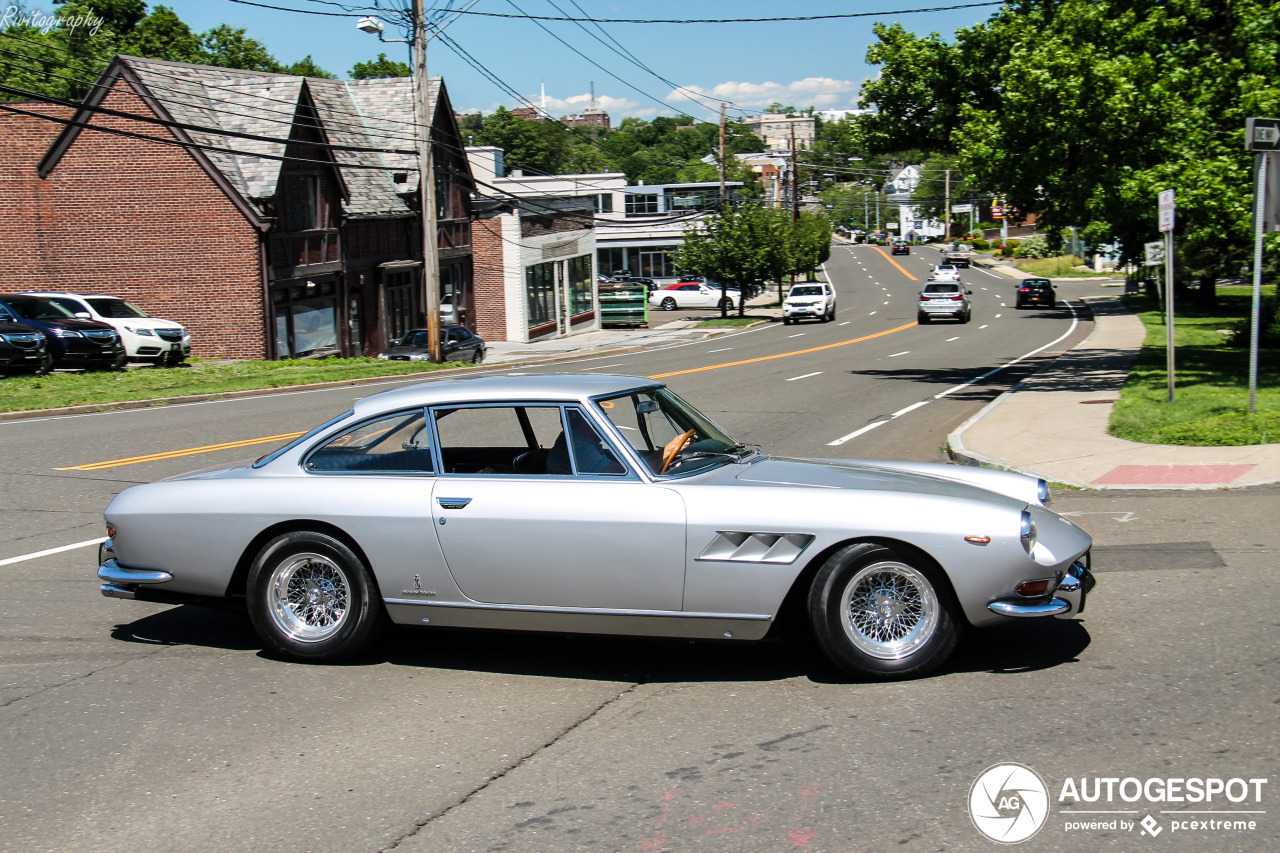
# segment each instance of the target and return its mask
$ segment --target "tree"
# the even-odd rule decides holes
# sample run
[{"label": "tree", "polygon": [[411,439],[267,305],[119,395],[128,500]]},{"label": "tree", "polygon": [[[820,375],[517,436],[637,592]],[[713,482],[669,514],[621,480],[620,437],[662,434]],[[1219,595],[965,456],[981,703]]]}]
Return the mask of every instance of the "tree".
[{"label": "tree", "polygon": [[148,58],[189,63],[200,63],[206,60],[200,38],[169,8],[161,5],[156,7],[121,39],[118,52]]},{"label": "tree", "polygon": [[376,60],[355,63],[350,72],[351,79],[364,79],[410,77],[412,73],[410,66],[406,63],[388,59],[385,53],[379,53]]},{"label": "tree", "polygon": [[206,64],[229,68],[254,71],[277,72],[281,70],[281,66],[262,43],[247,36],[245,28],[234,28],[226,24],[222,24],[203,33],[201,39]]},{"label": "tree", "polygon": [[285,73],[315,78],[336,79],[336,75],[325,70],[317,65],[310,54],[302,59],[287,66],[283,66],[281,70]]},{"label": "tree", "polygon": [[[795,267],[794,243],[797,238],[797,229],[793,227],[786,212],[777,208],[766,208],[754,203],[746,203],[736,208],[728,207],[707,217],[685,232],[683,245],[675,254],[676,266],[691,273],[720,281],[722,285],[721,316],[727,316],[727,285],[735,285],[744,290],[748,284],[773,279],[780,280]],[[743,305],[739,301],[739,317],[743,312]]]}]

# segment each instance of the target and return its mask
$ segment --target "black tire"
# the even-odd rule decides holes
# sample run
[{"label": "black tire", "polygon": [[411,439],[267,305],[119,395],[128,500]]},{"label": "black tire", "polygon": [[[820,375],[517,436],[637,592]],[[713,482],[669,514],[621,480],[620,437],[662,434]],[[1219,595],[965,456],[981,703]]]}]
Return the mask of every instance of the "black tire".
[{"label": "black tire", "polygon": [[671,297],[667,297],[662,300],[660,307],[666,311],[674,311],[678,308],[676,301]]},{"label": "black tire", "polygon": [[792,322],[791,318],[785,317],[783,317],[782,320],[784,326],[786,325],[790,325],[793,323]]},{"label": "black tire", "polygon": [[732,310],[734,306],[732,299],[725,297],[719,301],[718,308],[722,310]]},{"label": "black tire", "polygon": [[484,355],[482,349],[477,347],[473,352],[471,360],[471,364],[478,364],[482,363]]},{"label": "black tire", "polygon": [[925,314],[918,314],[917,319],[917,323],[921,325],[929,324],[930,320],[929,315]]},{"label": "black tire", "polygon": [[297,531],[278,536],[265,545],[254,560],[247,579],[249,617],[265,647],[287,658],[305,662],[332,663],[350,658],[368,647],[388,620],[371,573],[360,558],[344,543],[330,535],[309,531]]},{"label": "black tire", "polygon": [[820,649],[837,666],[851,675],[889,681],[923,676],[944,662],[956,646],[962,626],[960,611],[948,582],[935,565],[875,543],[855,543],[838,550],[824,563],[812,581],[808,598],[809,621]]}]

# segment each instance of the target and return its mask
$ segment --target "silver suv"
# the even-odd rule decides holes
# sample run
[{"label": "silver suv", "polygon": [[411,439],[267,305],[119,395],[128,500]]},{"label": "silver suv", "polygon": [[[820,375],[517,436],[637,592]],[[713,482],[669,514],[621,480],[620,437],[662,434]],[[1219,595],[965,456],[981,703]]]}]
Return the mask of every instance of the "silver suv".
[{"label": "silver suv", "polygon": [[969,322],[971,315],[971,306],[968,296],[973,292],[957,281],[931,279],[926,282],[919,295],[917,322],[925,325],[935,318],[940,317],[957,320],[961,323]]}]

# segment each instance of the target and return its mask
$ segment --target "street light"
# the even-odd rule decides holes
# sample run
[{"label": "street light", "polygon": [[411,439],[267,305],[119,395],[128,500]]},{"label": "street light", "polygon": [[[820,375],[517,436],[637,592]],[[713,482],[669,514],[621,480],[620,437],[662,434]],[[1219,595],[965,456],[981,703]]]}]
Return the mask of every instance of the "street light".
[{"label": "street light", "polygon": [[377,34],[381,37],[383,30],[383,24],[378,19],[371,17],[365,17],[358,20],[356,27],[367,34]]}]

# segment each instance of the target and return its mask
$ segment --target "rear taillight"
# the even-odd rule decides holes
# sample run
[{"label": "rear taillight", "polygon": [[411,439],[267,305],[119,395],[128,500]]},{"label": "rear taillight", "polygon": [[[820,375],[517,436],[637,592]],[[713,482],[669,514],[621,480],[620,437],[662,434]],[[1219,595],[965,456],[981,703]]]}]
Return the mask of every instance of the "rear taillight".
[{"label": "rear taillight", "polygon": [[1031,291],[1029,287],[1023,287],[1019,288],[1020,292],[1027,292]]},{"label": "rear taillight", "polygon": [[958,294],[951,297],[950,297],[952,301],[961,301],[963,298],[963,296]]},{"label": "rear taillight", "polygon": [[924,294],[920,294],[919,297],[920,301],[928,301],[931,297],[928,295]]}]

